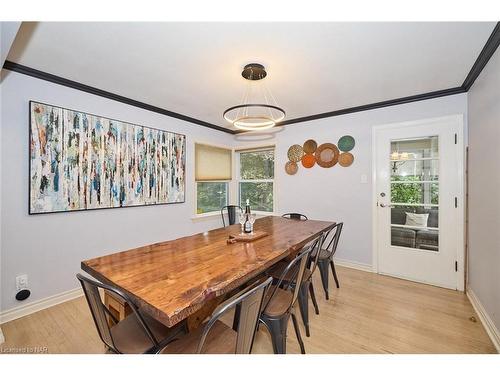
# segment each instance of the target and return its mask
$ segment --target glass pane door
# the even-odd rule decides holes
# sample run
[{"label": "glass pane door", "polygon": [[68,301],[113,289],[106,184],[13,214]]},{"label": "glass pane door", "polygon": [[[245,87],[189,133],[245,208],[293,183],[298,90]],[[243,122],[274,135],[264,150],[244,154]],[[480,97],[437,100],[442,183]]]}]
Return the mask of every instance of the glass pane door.
[{"label": "glass pane door", "polygon": [[439,141],[438,136],[426,137],[391,141],[390,166],[391,173],[390,186],[391,222],[391,246],[411,248],[439,252]]}]

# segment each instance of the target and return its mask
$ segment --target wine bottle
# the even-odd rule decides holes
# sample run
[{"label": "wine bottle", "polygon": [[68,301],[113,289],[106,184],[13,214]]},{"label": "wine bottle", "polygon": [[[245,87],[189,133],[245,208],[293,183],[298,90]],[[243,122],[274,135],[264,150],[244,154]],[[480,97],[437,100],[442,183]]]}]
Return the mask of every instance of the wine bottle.
[{"label": "wine bottle", "polygon": [[251,233],[252,231],[252,226],[249,219],[250,217],[251,211],[250,213],[249,199],[246,200],[245,214],[244,233]]}]

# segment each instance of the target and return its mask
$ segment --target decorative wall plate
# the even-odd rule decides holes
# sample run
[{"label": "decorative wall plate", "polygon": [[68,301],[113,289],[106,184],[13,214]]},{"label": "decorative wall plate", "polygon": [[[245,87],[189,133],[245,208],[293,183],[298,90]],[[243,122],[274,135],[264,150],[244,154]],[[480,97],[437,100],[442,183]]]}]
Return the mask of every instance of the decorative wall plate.
[{"label": "decorative wall plate", "polygon": [[314,166],[316,162],[316,158],[315,158],[314,154],[305,154],[302,158],[302,165],[306,168],[310,168]]},{"label": "decorative wall plate", "polygon": [[354,160],[354,155],[349,152],[344,152],[339,155],[338,164],[343,167],[348,167],[352,164]]},{"label": "decorative wall plate", "polygon": [[338,147],[341,151],[346,152],[350,151],[354,148],[355,144],[355,141],[353,137],[349,135],[344,135],[346,136],[341,137],[338,142]]},{"label": "decorative wall plate", "polygon": [[329,168],[334,166],[338,162],[339,151],[336,145],[329,143],[324,143],[318,147],[315,153],[316,162],[320,166],[324,168]]},{"label": "decorative wall plate", "polygon": [[312,154],[316,151],[317,147],[317,144],[315,140],[310,139],[306,141],[303,146],[303,151],[307,154]]},{"label": "decorative wall plate", "polygon": [[288,161],[285,166],[285,170],[287,174],[292,175],[296,174],[298,170],[298,166],[296,162],[290,161]]},{"label": "decorative wall plate", "polygon": [[304,152],[302,146],[301,146],[297,144],[290,146],[290,147],[287,154],[290,161],[295,162],[299,162],[304,154]]}]

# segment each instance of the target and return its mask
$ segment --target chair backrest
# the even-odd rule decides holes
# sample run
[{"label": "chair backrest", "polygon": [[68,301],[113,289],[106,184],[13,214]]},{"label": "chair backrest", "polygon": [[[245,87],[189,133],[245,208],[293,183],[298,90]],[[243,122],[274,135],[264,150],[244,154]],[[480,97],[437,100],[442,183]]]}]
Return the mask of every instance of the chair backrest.
[{"label": "chair backrest", "polygon": [[197,348],[197,354],[201,353],[206,338],[215,322],[226,312],[233,307],[240,306],[240,316],[237,331],[237,337],[236,341],[235,354],[250,354],[252,347],[259,318],[262,310],[263,300],[267,290],[272,281],[271,276],[264,281],[260,281],[248,287],[220,305],[216,308],[207,324],[205,326]]},{"label": "chair backrest", "polygon": [[287,218],[297,220],[308,220],[307,216],[303,214],[299,213],[286,213],[282,215],[283,218]]},{"label": "chair backrest", "polygon": [[[269,298],[263,308],[264,312],[279,288],[286,290],[289,290],[294,285],[301,285],[305,269],[311,253],[313,249],[312,245],[309,245],[302,250],[287,266],[283,271],[277,283],[274,284]],[[290,304],[282,313],[289,312],[294,305],[298,297],[300,287],[295,287],[293,290],[293,297]]]},{"label": "chair backrest", "polygon": [[121,352],[119,346],[117,346],[113,338],[111,327],[109,323],[110,318],[115,324],[119,324],[117,320],[106,307],[103,303],[101,298],[100,289],[105,290],[116,296],[116,295],[123,299],[131,308],[140,325],[144,331],[144,335],[148,337],[151,341],[151,347],[158,345],[158,342],[145,322],[143,317],[139,312],[136,306],[129,297],[117,289],[86,277],[78,273],[76,276],[80,282],[86,298],[99,335],[101,339],[109,348],[117,353]]},{"label": "chair backrest", "polygon": [[331,259],[335,253],[336,252],[341,233],[342,232],[343,224],[341,221],[340,223],[338,223],[328,232],[327,233],[325,237],[324,243],[327,243],[326,247],[322,249],[325,250],[329,252],[329,259]]},{"label": "chair backrest", "polygon": [[[243,210],[239,205],[228,205],[221,208],[221,215],[224,228],[226,225],[224,211],[228,211],[227,212],[228,225],[232,225],[236,223],[237,219],[237,214],[244,211]],[[237,211],[238,209],[239,211],[238,213]]]},{"label": "chair backrest", "polygon": [[329,232],[330,231],[325,231],[327,232],[323,232],[316,240],[315,239],[311,246],[311,250],[307,264],[311,273],[310,272],[311,278],[317,266],[321,251],[324,241],[327,236]]}]

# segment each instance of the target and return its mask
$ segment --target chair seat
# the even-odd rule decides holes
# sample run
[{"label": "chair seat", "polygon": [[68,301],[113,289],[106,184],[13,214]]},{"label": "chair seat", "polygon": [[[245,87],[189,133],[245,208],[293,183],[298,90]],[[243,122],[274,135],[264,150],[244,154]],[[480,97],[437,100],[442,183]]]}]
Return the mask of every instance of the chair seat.
[{"label": "chair seat", "polygon": [[[288,265],[289,263],[286,261],[280,261],[270,269],[267,273],[270,276],[277,280],[281,277],[284,271]],[[283,280],[286,281],[290,282],[289,281],[294,278],[295,272],[289,271],[285,276]],[[310,270],[306,268],[304,272],[303,280],[309,280],[311,276],[311,272]]]},{"label": "chair seat", "polygon": [[[325,249],[321,249],[319,257],[320,260],[328,259],[330,257],[331,253],[331,252]],[[316,251],[315,251],[311,254],[311,258],[314,258],[316,255]]]},{"label": "chair seat", "polygon": [[[132,354],[143,353],[152,348],[154,345],[145,332],[140,323],[134,314],[131,314],[111,328],[111,333],[116,347],[121,353]],[[140,312],[155,338],[160,342],[165,339],[176,335],[181,332],[182,327],[181,323],[171,328],[167,327],[140,309]]]},{"label": "chair seat", "polygon": [[[264,314],[270,316],[277,316],[281,315],[285,313],[289,307],[293,299],[293,292],[290,290],[286,290],[279,288],[277,288],[270,302],[265,309]],[[271,292],[268,292],[264,299],[264,307],[271,297]]]},{"label": "chair seat", "polygon": [[[202,348],[202,354],[234,354],[236,346],[237,333],[219,320],[214,323],[209,333]],[[205,325],[199,326],[199,328],[185,336],[169,344],[161,353],[164,354],[192,354],[196,353],[197,347],[201,337]]]}]

